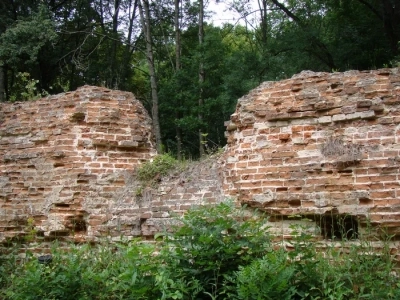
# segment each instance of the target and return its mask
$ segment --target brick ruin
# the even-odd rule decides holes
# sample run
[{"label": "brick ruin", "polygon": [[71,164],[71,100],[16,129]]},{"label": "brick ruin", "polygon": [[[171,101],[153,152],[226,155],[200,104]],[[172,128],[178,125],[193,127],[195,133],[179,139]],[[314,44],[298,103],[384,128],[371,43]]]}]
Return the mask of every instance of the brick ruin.
[{"label": "brick ruin", "polygon": [[37,101],[18,103],[1,103],[0,117],[0,240],[19,235],[25,235],[26,227],[33,226],[38,235],[48,240],[73,234],[75,241],[89,236],[99,236],[107,234],[116,214],[123,211],[134,219],[140,214],[129,186],[135,169],[141,162],[149,160],[155,153],[151,129],[151,120],[143,106],[129,93],[85,86],[76,91],[48,97]]},{"label": "brick ruin", "polygon": [[156,155],[152,134],[151,121],[142,105],[129,93],[87,86],[73,92],[52,96],[32,102],[0,104],[0,243],[17,236],[26,236],[32,228],[40,242],[61,238],[77,242],[98,240],[103,237],[117,238],[142,236],[150,239],[168,225],[174,214],[181,214],[194,205],[213,204],[228,198],[268,213],[273,231],[284,237],[290,234],[290,224],[304,224],[315,229],[315,233],[322,239],[332,239],[341,235],[337,223],[342,225],[349,237],[356,237],[371,223],[373,230],[372,235],[379,235],[383,232],[400,237],[400,186],[399,181],[400,153],[400,69],[382,69],[371,71],[350,71],[342,73],[317,73],[305,71],[288,79],[277,82],[265,82],[238,101],[237,109],[226,124],[227,145],[223,153],[191,164],[184,170],[177,171],[164,178],[155,186],[141,186],[136,178],[135,172],[139,165]]},{"label": "brick ruin", "polygon": [[264,83],[239,100],[236,110],[227,124],[228,145],[224,161],[224,190],[241,202],[265,211],[271,216],[271,221],[276,221],[274,228],[286,235],[293,220],[306,218],[313,221],[324,238],[340,237],[339,226],[348,234],[354,233],[354,237],[369,224],[374,228],[372,234],[386,233],[400,237],[400,143],[400,69],[382,69],[373,71],[350,71],[342,73],[317,73],[305,71],[286,80]]},{"label": "brick ruin", "polygon": [[159,182],[156,187],[144,185],[136,179],[136,169],[156,155],[150,117],[140,102],[130,93],[89,86],[85,86],[75,91],[29,102],[0,104],[0,243],[34,237],[38,244],[31,246],[38,251],[54,240],[74,242],[95,242],[102,238],[113,239],[142,237],[151,239],[155,233],[162,231],[172,218],[171,213],[181,214],[192,206],[218,202],[224,199],[219,181],[221,175],[215,159],[210,158],[199,162],[195,162]]}]

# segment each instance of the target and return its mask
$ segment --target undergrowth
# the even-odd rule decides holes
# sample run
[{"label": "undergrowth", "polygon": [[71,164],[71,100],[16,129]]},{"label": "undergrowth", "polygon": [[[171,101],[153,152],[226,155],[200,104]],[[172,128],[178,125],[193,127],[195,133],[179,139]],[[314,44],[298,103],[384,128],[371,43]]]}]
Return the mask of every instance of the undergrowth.
[{"label": "undergrowth", "polygon": [[370,242],[361,240],[349,247],[328,247],[321,252],[305,229],[294,227],[293,238],[290,242],[290,251],[275,244],[266,227],[266,218],[259,214],[252,214],[228,201],[212,207],[200,207],[191,210],[177,221],[177,226],[171,231],[158,236],[156,243],[146,243],[139,240],[97,245],[70,246],[69,251],[61,251],[56,243],[52,250],[53,261],[41,265],[35,255],[27,252],[27,258],[18,262],[16,253],[1,256],[0,299],[12,300],[23,299],[191,299],[373,299],[400,299],[400,285],[395,271],[395,264],[388,249],[384,247],[379,253],[372,251]]},{"label": "undergrowth", "polygon": [[143,183],[151,183],[156,180],[163,176],[167,175],[170,171],[180,166],[182,163],[177,160],[169,154],[162,154],[156,156],[152,161],[148,161],[139,168],[137,172],[138,179]]}]

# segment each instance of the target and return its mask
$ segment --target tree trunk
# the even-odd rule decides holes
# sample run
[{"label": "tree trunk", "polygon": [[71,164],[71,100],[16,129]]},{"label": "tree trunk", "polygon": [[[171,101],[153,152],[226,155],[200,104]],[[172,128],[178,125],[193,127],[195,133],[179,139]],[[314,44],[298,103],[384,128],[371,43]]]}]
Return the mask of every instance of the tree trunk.
[{"label": "tree trunk", "polygon": [[266,49],[267,47],[267,35],[268,31],[267,22],[267,1],[265,0],[263,0],[258,2],[261,16],[261,22],[262,40],[262,47],[263,54]]},{"label": "tree trunk", "polygon": [[156,141],[156,148],[159,154],[162,152],[162,148],[160,128],[159,120],[158,97],[158,90],[157,83],[152,44],[150,23],[150,19],[149,4],[148,0],[139,0],[139,10],[142,27],[146,42],[146,54],[149,67],[150,77],[151,90],[152,104],[152,116],[153,128]]},{"label": "tree trunk", "polygon": [[0,65],[0,102],[4,102],[6,101],[5,84],[5,67],[2,65]]},{"label": "tree trunk", "polygon": [[203,115],[202,111],[204,103],[203,94],[203,86],[205,79],[205,75],[203,59],[203,54],[204,32],[204,5],[203,0],[199,0],[199,33],[198,31],[199,39],[200,58],[199,69],[199,88],[200,86],[199,95],[199,102],[198,100],[199,108],[199,112],[198,117],[200,125],[199,134],[199,149],[200,157],[204,156],[205,152],[205,145],[206,141],[205,139],[205,135],[202,130]]},{"label": "tree trunk", "polygon": [[[386,34],[389,40],[391,49],[393,56],[399,55],[400,39],[400,1],[396,1],[384,0],[383,2],[382,0],[383,12],[384,26]],[[396,4],[393,2],[397,2]]]},{"label": "tree trunk", "polygon": [[110,88],[118,88],[118,85],[116,71],[116,57],[117,53],[118,35],[118,23],[120,4],[120,0],[114,0],[113,14],[112,19],[112,34],[111,47],[109,55],[109,71],[108,78],[104,78],[107,82],[107,87]]},{"label": "tree trunk", "polygon": [[134,3],[133,4],[131,0],[129,2],[129,24],[127,37],[123,55],[123,61],[126,62],[122,64],[121,69],[120,89],[125,90],[127,89],[128,84],[128,80],[130,69],[130,64],[127,62],[130,62],[134,47],[132,44],[133,29],[135,16],[136,15],[137,3],[139,1],[134,1]]},{"label": "tree trunk", "polygon": [[[178,0],[174,0],[175,6],[175,13],[174,18],[176,46],[175,47],[176,60],[175,65],[176,73],[180,72],[181,66],[181,53],[180,24],[179,20],[180,16],[180,12],[179,5],[180,1]],[[177,154],[178,161],[182,159],[182,132],[179,124],[177,124],[176,127]],[[176,112],[176,119],[180,121],[181,115],[179,109],[177,109]],[[178,106],[176,107],[181,107],[182,105],[181,101],[178,97]]]}]

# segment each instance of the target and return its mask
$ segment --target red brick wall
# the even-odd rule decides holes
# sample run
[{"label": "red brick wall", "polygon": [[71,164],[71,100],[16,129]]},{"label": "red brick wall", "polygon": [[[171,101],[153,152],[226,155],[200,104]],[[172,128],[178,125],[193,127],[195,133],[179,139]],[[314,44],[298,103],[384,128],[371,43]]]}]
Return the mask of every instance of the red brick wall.
[{"label": "red brick wall", "polygon": [[400,69],[381,69],[376,71],[333,73],[317,73],[305,71],[286,80],[264,83],[239,100],[236,110],[227,124],[228,147],[225,154],[224,189],[230,196],[235,197],[241,202],[265,211],[278,219],[296,215],[313,217],[327,215],[351,215],[356,217],[362,226],[369,220],[375,226],[388,228],[388,233],[400,235],[400,143]]},{"label": "red brick wall", "polygon": [[156,154],[152,136],[151,120],[140,102],[130,93],[86,86],[74,92],[52,96],[36,101],[10,104],[0,103],[0,243],[16,237],[29,237],[33,234],[40,245],[31,245],[35,251],[41,251],[54,239],[79,242],[84,241],[95,241],[100,238],[125,239],[141,236],[151,239],[155,234],[162,231],[172,222],[175,215],[182,214],[192,206],[216,203],[225,199],[221,182],[222,175],[217,160],[218,156],[213,156],[198,162],[191,162],[154,184],[139,182],[136,178],[136,170],[140,164],[149,160]]},{"label": "red brick wall", "polygon": [[51,240],[60,236],[77,241],[97,239],[104,236],[112,238],[142,236],[151,238],[171,223],[175,214],[181,214],[194,205],[214,204],[229,197],[267,212],[270,216],[272,229],[283,236],[290,233],[290,225],[297,222],[306,225],[321,231],[323,226],[329,226],[334,216],[352,215],[362,229],[369,220],[374,227],[387,229],[390,234],[400,235],[400,187],[399,182],[400,152],[400,69],[384,69],[366,72],[324,73],[303,72],[290,79],[264,83],[239,100],[236,110],[227,124],[227,136],[228,144],[224,153],[189,165],[163,178],[155,186],[146,186],[135,179],[135,168],[155,155],[150,118],[140,103],[129,93],[85,86],[74,92],[53,96],[33,102],[0,104],[0,242],[17,235],[26,235],[31,224],[41,240]]},{"label": "red brick wall", "polygon": [[[143,161],[150,159],[155,153],[152,135],[151,119],[139,101],[130,93],[109,90],[104,88],[85,86],[76,91],[49,97],[32,102],[0,104],[0,241],[4,241],[7,237],[24,234],[31,224],[43,239],[51,239],[57,236],[69,236],[77,240],[105,235],[116,226],[113,222],[116,213],[125,206],[129,206],[133,211],[129,215],[140,215],[137,202],[129,185],[132,180],[135,168]],[[127,236],[136,235],[137,220],[132,217],[124,232]]]}]

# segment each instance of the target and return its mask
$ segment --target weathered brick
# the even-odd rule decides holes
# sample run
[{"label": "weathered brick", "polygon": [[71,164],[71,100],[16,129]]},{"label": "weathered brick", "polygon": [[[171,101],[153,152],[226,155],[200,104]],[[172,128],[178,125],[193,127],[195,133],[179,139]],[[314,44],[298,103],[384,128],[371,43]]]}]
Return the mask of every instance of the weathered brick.
[{"label": "weathered brick", "polygon": [[[400,121],[400,111],[397,107],[399,92],[391,89],[394,82],[400,82],[398,71],[387,69],[364,72],[326,73],[303,72],[286,81],[265,83],[241,99],[227,126],[233,126],[225,133],[229,144],[216,165],[203,160],[186,172],[179,172],[170,177],[156,178],[158,188],[138,186],[132,171],[155,153],[154,149],[147,149],[143,153],[135,150],[139,143],[150,140],[151,128],[139,127],[150,120],[137,116],[138,104],[128,105],[131,101],[113,100],[111,93],[117,93],[117,98],[131,99],[127,93],[88,87],[62,96],[66,104],[52,100],[55,109],[62,106],[69,116],[77,112],[83,112],[87,122],[71,122],[59,128],[54,112],[46,110],[46,120],[51,119],[52,128],[47,128],[48,122],[35,129],[46,128],[46,134],[40,135],[25,129],[32,128],[30,118],[21,119],[22,128],[7,129],[1,126],[0,131],[25,135],[31,134],[32,139],[11,143],[12,138],[0,139],[0,151],[5,159],[0,170],[6,169],[11,172],[5,175],[0,174],[0,202],[3,192],[19,201],[12,212],[24,210],[24,199],[39,201],[57,193],[62,201],[70,200],[88,214],[93,223],[93,232],[104,232],[112,228],[113,216],[136,220],[140,228],[135,234],[151,236],[163,227],[163,222],[169,218],[168,209],[181,213],[193,206],[205,205],[218,202],[227,196],[275,215],[286,216],[295,213],[312,215],[325,213],[332,209],[341,214],[366,215],[373,214],[375,224],[394,229],[400,225],[399,151],[397,147],[400,131],[394,128]],[[322,155],[321,147],[331,138],[344,140],[343,148],[338,154]],[[50,145],[60,151],[64,151],[63,155],[50,157],[41,163],[43,174],[32,161],[40,159]],[[134,142],[130,147],[115,146],[114,142]],[[2,186],[2,177],[7,176],[11,189]],[[272,200],[264,203],[255,200],[265,198],[268,193]],[[120,122],[118,126],[104,123],[112,119]],[[86,95],[91,101],[83,103],[79,95]],[[107,219],[98,211],[111,210]],[[64,211],[71,208],[61,206],[51,211]],[[10,115],[10,105],[0,112]],[[80,174],[88,174],[89,178],[76,178]],[[41,151],[35,151],[36,143],[41,144]],[[144,215],[153,209],[157,214]],[[140,227],[140,218],[147,219]],[[37,102],[44,108],[48,103]]]},{"label": "weathered brick", "polygon": [[332,117],[330,116],[325,116],[318,118],[318,123],[323,124],[331,123],[332,121]]},{"label": "weathered brick", "polygon": [[296,153],[292,151],[284,151],[282,152],[276,152],[272,153],[272,158],[291,157],[297,156],[296,155]]}]

